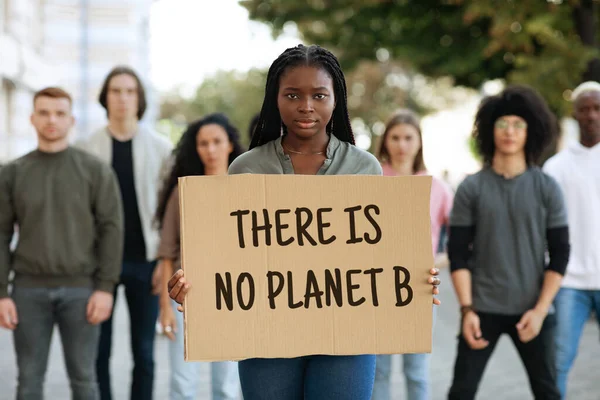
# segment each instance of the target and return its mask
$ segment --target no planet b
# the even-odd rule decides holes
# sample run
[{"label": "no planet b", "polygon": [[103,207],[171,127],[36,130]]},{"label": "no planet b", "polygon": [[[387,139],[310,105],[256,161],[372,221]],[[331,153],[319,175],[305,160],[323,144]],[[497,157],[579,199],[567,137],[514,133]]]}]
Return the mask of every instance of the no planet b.
[{"label": "no planet b", "polygon": [[[375,307],[379,306],[378,290],[385,285],[395,290],[395,307],[402,307],[410,304],[413,298],[413,291],[410,285],[410,271],[403,266],[391,265],[385,268],[393,268],[394,274],[393,282],[383,282],[377,279],[384,270],[382,265],[376,268],[343,270],[339,268],[326,268],[316,272],[310,268],[305,272],[267,270],[266,275],[254,276],[249,272],[242,272],[234,276],[229,272],[215,272],[215,306],[217,310],[251,310],[256,301],[256,279],[267,279],[267,295],[270,309],[274,310],[281,306],[289,309],[335,307],[356,307],[367,304]],[[334,210],[330,208],[320,208],[313,210],[306,207],[298,207],[294,209],[260,210],[236,210],[229,214],[237,225],[237,244],[242,250],[248,247],[275,246],[285,247],[295,243],[299,246],[326,246],[338,240],[345,240],[346,244],[351,245],[364,242],[370,245],[376,244],[382,239],[383,233],[380,224],[376,221],[382,212],[377,205],[370,204],[344,208],[347,218],[348,234],[346,238],[339,238],[327,232],[331,225],[326,215]],[[365,218],[371,228],[368,232],[357,232],[357,218]],[[295,292],[293,282],[298,279],[302,279],[304,290]],[[307,230],[312,224],[316,224],[317,235],[313,237]]]}]

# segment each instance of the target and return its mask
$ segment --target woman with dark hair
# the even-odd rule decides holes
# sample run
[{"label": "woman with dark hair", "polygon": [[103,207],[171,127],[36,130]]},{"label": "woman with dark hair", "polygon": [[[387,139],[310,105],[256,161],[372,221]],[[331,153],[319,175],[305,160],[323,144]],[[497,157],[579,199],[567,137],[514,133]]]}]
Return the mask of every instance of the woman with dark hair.
[{"label": "woman with dark hair", "polygon": [[[249,151],[233,162],[228,173],[334,175],[382,175],[381,166],[374,156],[354,146],[354,138],[348,114],[346,83],[338,61],[332,53],[318,46],[307,46],[299,45],[283,52],[273,63],[268,72],[264,101]],[[370,400],[375,370],[375,355],[336,356],[324,355],[311,355],[293,358],[261,359],[257,358],[240,361],[239,370],[244,400],[299,400],[303,399]],[[181,304],[189,288],[183,277],[183,272],[179,272],[169,280],[170,296]],[[438,276],[431,276],[428,281],[434,286],[439,284]],[[432,293],[437,294],[439,290],[435,286]],[[431,270],[432,275],[437,275],[437,270]]]},{"label": "woman with dark hair", "polygon": [[483,100],[475,117],[474,135],[478,149],[484,160],[483,169],[463,180],[456,192],[450,223],[448,250],[453,283],[460,304],[461,325],[452,385],[448,396],[449,400],[474,400],[484,370],[500,337],[505,334],[509,336],[519,354],[526,371],[535,399],[558,400],[562,397],[557,389],[554,350],[556,320],[552,304],[561,283],[569,257],[569,233],[563,195],[556,181],[535,165],[544,149],[556,133],[557,122],[542,97],[533,89],[523,86],[510,86],[500,93]]},{"label": "woman with dark hair", "polygon": [[[160,299],[160,313],[159,320],[165,334],[171,340],[169,349],[171,366],[170,393],[170,400],[196,399],[199,376],[199,363],[186,363],[184,359],[183,316],[175,310],[178,305],[169,298],[167,288],[168,278],[180,268],[180,232],[179,199],[177,186],[178,178],[186,176],[203,175],[226,175],[228,167],[242,152],[238,131],[223,114],[212,114],[190,124],[182,136],[173,153],[174,157],[172,169],[166,178],[160,194],[156,218],[161,230],[161,240],[158,254],[163,268],[164,284]],[[212,388],[212,400],[230,400],[237,399],[240,391],[237,364],[233,362],[211,362]]]},{"label": "woman with dark hair", "polygon": [[[389,176],[427,175],[423,157],[423,143],[419,119],[415,113],[409,110],[400,110],[392,116],[387,124],[381,142],[378,157],[382,163],[383,175]],[[430,381],[430,365],[431,353],[407,354],[402,355],[404,373],[406,384],[407,400],[427,400],[431,398]],[[433,177],[431,190],[430,203],[432,250],[435,256],[439,245],[441,229],[448,222],[453,198],[452,192],[442,180]],[[378,355],[372,400],[390,400],[391,355]]]}]

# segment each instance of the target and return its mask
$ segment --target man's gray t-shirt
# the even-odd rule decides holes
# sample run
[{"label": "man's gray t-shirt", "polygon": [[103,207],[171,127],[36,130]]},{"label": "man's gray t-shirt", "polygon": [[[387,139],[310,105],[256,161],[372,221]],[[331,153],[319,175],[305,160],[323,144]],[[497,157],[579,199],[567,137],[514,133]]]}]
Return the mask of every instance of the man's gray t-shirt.
[{"label": "man's gray t-shirt", "polygon": [[473,306],[477,311],[507,315],[519,315],[534,307],[540,294],[545,272],[546,236],[547,229],[567,226],[567,217],[561,190],[555,180],[536,167],[530,167],[523,174],[511,179],[507,179],[497,174],[488,167],[466,178],[458,187],[450,220],[450,226],[475,227],[475,232],[472,247],[472,254],[468,263],[472,276],[472,286]]}]

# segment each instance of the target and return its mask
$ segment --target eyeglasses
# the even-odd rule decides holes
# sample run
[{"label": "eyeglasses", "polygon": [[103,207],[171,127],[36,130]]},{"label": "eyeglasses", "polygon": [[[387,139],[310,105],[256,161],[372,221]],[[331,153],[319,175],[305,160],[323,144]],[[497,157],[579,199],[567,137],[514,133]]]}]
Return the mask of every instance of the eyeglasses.
[{"label": "eyeglasses", "polygon": [[506,130],[511,126],[516,130],[525,130],[528,126],[526,122],[524,121],[516,121],[512,123],[504,119],[498,119],[495,123],[494,125],[497,129]]}]

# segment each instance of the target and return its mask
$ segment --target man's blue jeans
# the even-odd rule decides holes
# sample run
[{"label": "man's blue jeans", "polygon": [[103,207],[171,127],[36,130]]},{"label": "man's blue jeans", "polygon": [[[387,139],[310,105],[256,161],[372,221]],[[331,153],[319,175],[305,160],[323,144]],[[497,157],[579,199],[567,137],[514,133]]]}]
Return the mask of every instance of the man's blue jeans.
[{"label": "man's blue jeans", "polygon": [[562,398],[566,398],[568,375],[577,355],[580,340],[585,323],[589,320],[592,310],[600,318],[600,290],[584,290],[565,288],[561,288],[554,301],[557,319],[556,344],[557,385],[561,394]]},{"label": "man's blue jeans", "polygon": [[[134,364],[130,396],[131,400],[151,400],[153,396],[154,366],[154,341],[156,333],[156,323],[158,316],[158,296],[151,294],[152,284],[152,276],[156,262],[146,263],[124,263],[120,282],[125,288],[125,295],[129,310],[131,335],[131,346]],[[110,319],[102,324],[98,355],[96,366],[101,400],[112,400],[109,365],[111,356],[113,319],[112,314]],[[115,305],[117,290],[115,288]],[[124,335],[123,331],[117,334]]]},{"label": "man's blue jeans", "polygon": [[68,287],[50,288],[33,288],[15,287],[12,294],[18,314],[18,324],[14,332],[14,344],[18,368],[18,377],[17,400],[43,400],[43,384],[47,367],[51,339],[55,324],[58,324],[73,400],[97,400],[98,392],[95,370],[95,364],[99,335],[99,326],[90,325],[87,320],[87,304],[92,292],[92,288],[72,288]]},{"label": "man's blue jeans", "polygon": [[247,359],[239,362],[239,372],[244,400],[319,400],[324,399],[347,400],[369,400],[372,393],[375,369],[375,355],[341,356],[316,355],[286,359]]}]

